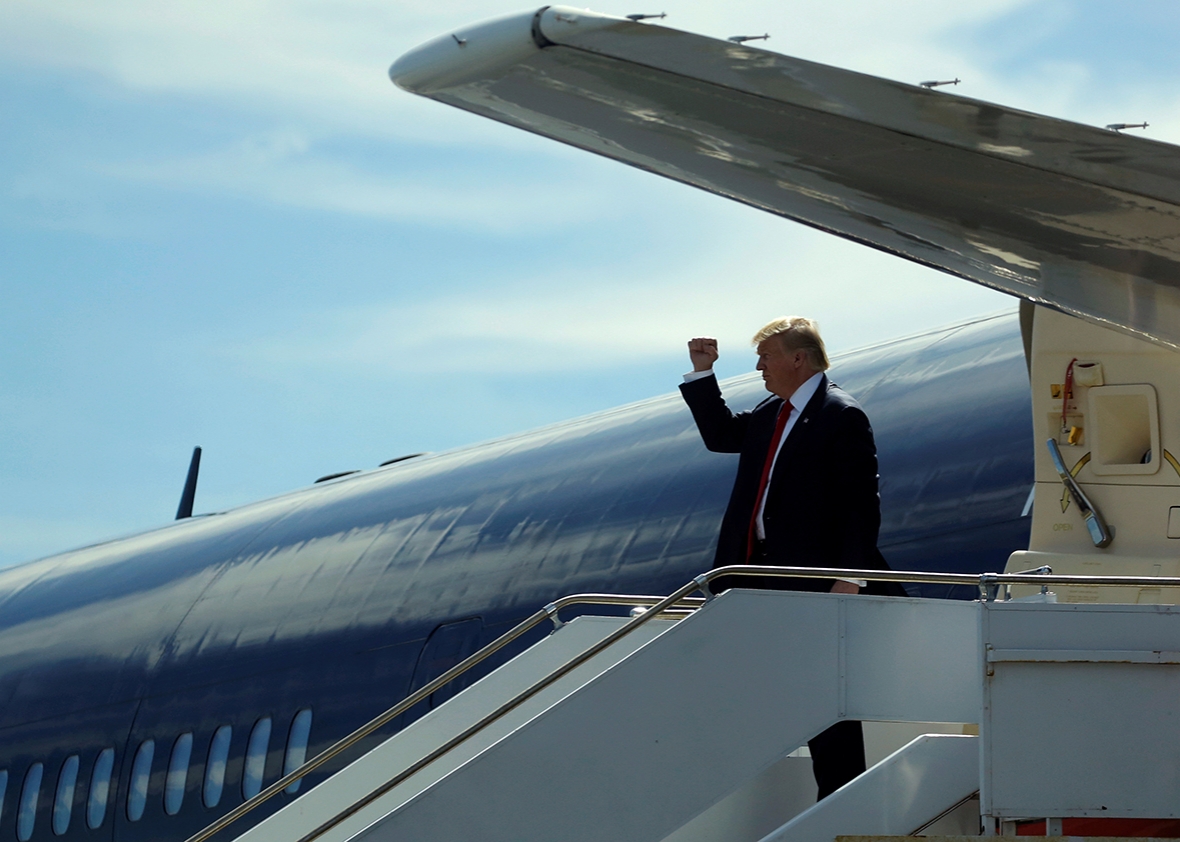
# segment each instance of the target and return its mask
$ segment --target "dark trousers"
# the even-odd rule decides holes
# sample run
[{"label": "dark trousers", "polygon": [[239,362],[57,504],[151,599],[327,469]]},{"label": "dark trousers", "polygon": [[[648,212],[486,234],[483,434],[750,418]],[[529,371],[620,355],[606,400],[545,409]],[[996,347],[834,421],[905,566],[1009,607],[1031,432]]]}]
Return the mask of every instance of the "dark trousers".
[{"label": "dark trousers", "polygon": [[862,726],[859,721],[846,720],[837,723],[824,731],[808,743],[812,759],[813,772],[817,785],[817,801],[822,799],[865,771],[866,765]]}]

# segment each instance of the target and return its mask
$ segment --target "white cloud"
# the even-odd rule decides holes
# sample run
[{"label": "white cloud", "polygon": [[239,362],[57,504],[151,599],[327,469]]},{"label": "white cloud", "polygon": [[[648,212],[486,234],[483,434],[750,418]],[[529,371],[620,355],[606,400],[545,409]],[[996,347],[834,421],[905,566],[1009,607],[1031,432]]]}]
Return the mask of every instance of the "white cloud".
[{"label": "white cloud", "polygon": [[801,313],[820,318],[833,351],[844,350],[936,325],[1014,307],[1012,298],[844,241],[833,247],[828,236],[745,208],[739,225],[728,224],[699,252],[685,254],[656,272],[644,271],[642,284],[620,275],[617,257],[608,266],[570,267],[548,260],[538,275],[515,281],[489,278],[496,291],[459,289],[413,305],[395,301],[375,308],[337,310],[322,317],[318,331],[302,324],[291,336],[277,336],[221,350],[260,374],[329,367],[345,376],[360,371],[429,375],[478,372],[487,374],[593,370],[679,354],[687,337],[715,335],[739,368],[750,360],[748,337],[766,320],[782,313]]},{"label": "white cloud", "polygon": [[275,205],[396,221],[433,224],[442,223],[497,232],[516,232],[526,225],[534,230],[571,222],[589,212],[600,212],[607,201],[603,192],[590,183],[543,184],[523,169],[514,169],[511,181],[499,173],[488,172],[467,180],[448,172],[418,173],[413,166],[395,168],[393,172],[366,170],[362,163],[348,157],[320,152],[305,131],[286,129],[249,135],[221,148],[187,156],[98,165],[106,175],[183,191],[238,196]]},{"label": "white cloud", "polygon": [[295,116],[312,124],[363,135],[417,137],[445,140],[432,125],[431,113],[443,110],[397,92],[384,73],[396,56],[435,33],[437,25],[405,3],[280,2],[269,0],[153,3],[146,0],[119,0],[98,4],[77,0],[9,0],[0,6],[0,50],[4,62],[83,74],[132,91],[156,95],[193,96],[265,114]]}]

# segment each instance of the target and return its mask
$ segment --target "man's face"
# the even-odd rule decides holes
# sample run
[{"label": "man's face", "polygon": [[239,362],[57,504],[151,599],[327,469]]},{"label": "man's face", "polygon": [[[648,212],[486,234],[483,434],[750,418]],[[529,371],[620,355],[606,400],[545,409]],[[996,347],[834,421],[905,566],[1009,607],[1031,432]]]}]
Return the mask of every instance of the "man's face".
[{"label": "man's face", "polygon": [[804,350],[787,351],[778,336],[772,336],[759,343],[756,349],[758,357],[756,369],[762,373],[765,387],[768,391],[786,400],[813,374]]}]

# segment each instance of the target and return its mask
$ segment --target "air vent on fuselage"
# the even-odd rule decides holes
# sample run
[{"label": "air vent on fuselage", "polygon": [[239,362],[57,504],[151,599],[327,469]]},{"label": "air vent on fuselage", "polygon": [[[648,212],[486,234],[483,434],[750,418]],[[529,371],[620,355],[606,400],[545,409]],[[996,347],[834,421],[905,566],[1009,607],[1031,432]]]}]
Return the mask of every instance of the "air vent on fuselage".
[{"label": "air vent on fuselage", "polygon": [[354,470],[349,470],[326,475],[315,480],[313,484],[317,484],[361,472],[358,468]]},{"label": "air vent on fuselage", "polygon": [[394,458],[381,463],[380,463],[379,467],[385,467],[397,463],[425,455],[430,455],[426,452],[420,452],[406,455]]}]

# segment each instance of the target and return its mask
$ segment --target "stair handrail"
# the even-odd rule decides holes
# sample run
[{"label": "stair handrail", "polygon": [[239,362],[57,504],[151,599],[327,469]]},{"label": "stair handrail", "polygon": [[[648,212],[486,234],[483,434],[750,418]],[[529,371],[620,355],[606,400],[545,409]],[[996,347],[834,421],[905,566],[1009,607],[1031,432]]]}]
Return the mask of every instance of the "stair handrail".
[{"label": "stair handrail", "polygon": [[[558,609],[574,604],[647,605],[650,609],[631,618],[622,626],[531,685],[481,719],[295,842],[311,842],[459,745],[604,650],[669,609],[689,605],[698,606],[715,598],[708,584],[719,578],[736,575],[775,578],[836,578],[888,582],[978,586],[982,601],[994,601],[1002,586],[1019,584],[1038,585],[1054,584],[1100,586],[1180,587],[1180,577],[1053,575],[1049,566],[1014,574],[983,573],[973,574],[774,566],[732,565],[711,570],[696,577],[666,597],[595,594],[571,595],[552,602],[484,648],[304,764],[221,817],[184,842],[205,842],[212,836],[353,745],[546,619],[562,624],[556,617]],[[706,595],[704,599],[690,597],[697,590]]]},{"label": "stair handrail", "polygon": [[[559,611],[574,605],[613,605],[651,608],[667,599],[658,596],[617,594],[585,593],[564,596],[548,604],[473,654],[360,727],[225,814],[189,838],[185,842],[203,842],[299,780],[366,738],[397,717],[547,620],[554,624],[555,630],[565,624],[559,617]],[[671,608],[697,608],[707,600],[701,597],[688,597],[674,603]]]}]

